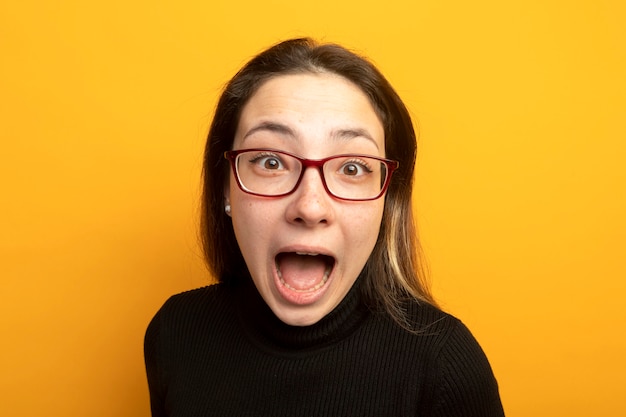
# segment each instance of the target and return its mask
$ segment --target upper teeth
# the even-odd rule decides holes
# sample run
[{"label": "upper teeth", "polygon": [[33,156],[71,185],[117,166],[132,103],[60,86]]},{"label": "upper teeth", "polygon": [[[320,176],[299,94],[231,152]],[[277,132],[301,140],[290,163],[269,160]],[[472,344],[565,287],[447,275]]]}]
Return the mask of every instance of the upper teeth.
[{"label": "upper teeth", "polygon": [[296,252],[297,255],[302,255],[315,256],[319,255],[318,253],[314,253],[300,252]]}]

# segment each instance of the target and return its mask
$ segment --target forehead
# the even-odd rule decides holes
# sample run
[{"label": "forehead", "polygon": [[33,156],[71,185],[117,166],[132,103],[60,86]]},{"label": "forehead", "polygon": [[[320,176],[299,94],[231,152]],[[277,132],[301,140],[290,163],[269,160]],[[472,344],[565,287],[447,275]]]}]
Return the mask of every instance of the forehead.
[{"label": "forehead", "polygon": [[285,74],[272,77],[262,83],[245,104],[243,111],[253,106],[260,101],[286,105],[288,100],[292,105],[300,99],[304,99],[310,106],[332,103],[332,102],[351,105],[351,107],[362,106],[374,111],[371,101],[360,87],[356,84],[344,77],[330,72],[306,73]]},{"label": "forehead", "polygon": [[242,110],[235,138],[236,146],[268,130],[260,127],[274,126],[271,131],[300,140],[307,138],[321,140],[336,136],[338,132],[361,132],[375,142],[377,148],[384,149],[384,131],[382,123],[366,94],[355,84],[343,77],[335,74],[322,72],[282,75],[271,78],[263,83],[251,97]]}]

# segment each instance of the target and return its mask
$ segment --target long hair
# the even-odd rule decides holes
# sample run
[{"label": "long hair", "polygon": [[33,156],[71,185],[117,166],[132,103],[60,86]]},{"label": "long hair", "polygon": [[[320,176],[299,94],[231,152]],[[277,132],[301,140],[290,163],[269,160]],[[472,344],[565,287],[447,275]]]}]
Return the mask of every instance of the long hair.
[{"label": "long hair", "polygon": [[298,73],[333,73],[348,79],[362,90],[370,100],[384,127],[386,157],[400,162],[398,170],[394,173],[385,197],[385,206],[378,239],[361,275],[363,296],[370,306],[385,309],[402,327],[410,327],[402,310],[403,301],[410,298],[436,305],[427,284],[412,210],[412,182],[417,149],[416,134],[408,111],[396,92],[376,67],[364,58],[338,45],[332,44],[319,44],[308,38],[286,40],[259,54],[247,63],[227,84],[219,100],[209,132],[204,155],[201,235],[205,257],[211,271],[218,281],[227,282],[249,274],[235,237],[231,221],[224,212],[224,193],[229,176],[229,166],[222,154],[231,149],[242,109],[251,97],[265,81],[275,76]]}]

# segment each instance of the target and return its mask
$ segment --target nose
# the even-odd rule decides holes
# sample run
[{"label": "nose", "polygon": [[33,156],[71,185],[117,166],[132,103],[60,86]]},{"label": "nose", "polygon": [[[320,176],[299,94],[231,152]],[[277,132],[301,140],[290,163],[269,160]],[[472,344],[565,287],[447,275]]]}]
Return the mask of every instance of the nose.
[{"label": "nose", "polygon": [[288,221],[295,224],[303,224],[307,226],[313,226],[321,224],[327,224],[333,220],[333,215],[332,198],[327,192],[324,186],[320,171],[315,168],[311,167],[306,169],[297,190],[292,195],[286,214]]}]

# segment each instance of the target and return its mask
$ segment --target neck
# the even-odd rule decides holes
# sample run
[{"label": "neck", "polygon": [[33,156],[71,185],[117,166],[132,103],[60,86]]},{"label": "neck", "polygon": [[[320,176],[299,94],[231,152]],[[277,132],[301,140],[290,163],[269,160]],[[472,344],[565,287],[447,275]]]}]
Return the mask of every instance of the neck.
[{"label": "neck", "polygon": [[369,311],[361,299],[360,290],[360,279],[358,279],[349,292],[335,309],[316,323],[309,326],[291,326],[278,319],[264,301],[250,279],[236,289],[237,311],[240,319],[249,335],[256,341],[270,348],[287,352],[304,351],[314,350],[335,342],[351,334],[368,315]]}]

